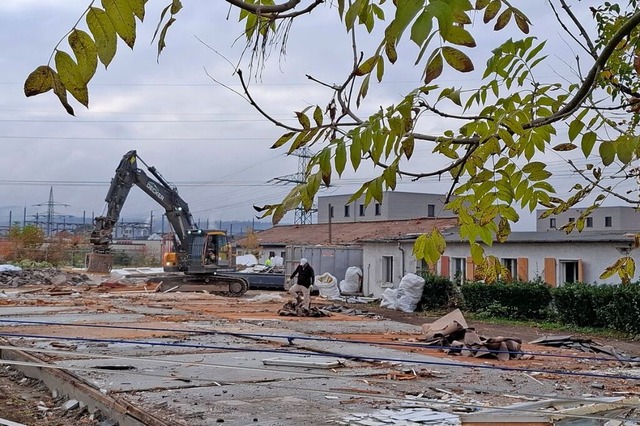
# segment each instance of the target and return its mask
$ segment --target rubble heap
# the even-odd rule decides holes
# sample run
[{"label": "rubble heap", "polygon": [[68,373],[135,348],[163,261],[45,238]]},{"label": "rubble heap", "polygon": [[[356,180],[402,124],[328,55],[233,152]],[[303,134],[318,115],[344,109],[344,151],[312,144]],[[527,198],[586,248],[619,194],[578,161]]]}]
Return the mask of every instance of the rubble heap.
[{"label": "rubble heap", "polygon": [[427,345],[442,347],[444,352],[453,355],[496,358],[501,361],[524,358],[521,349],[522,340],[517,338],[499,336],[490,338],[478,335],[473,328],[469,327],[460,310],[456,310],[429,324],[422,324],[424,334],[417,340],[424,341]]},{"label": "rubble heap", "polygon": [[544,336],[528,343],[532,344],[550,346],[561,348],[579,350],[583,352],[597,354],[603,354],[611,356],[624,363],[640,363],[640,356],[634,355],[629,355],[609,345],[603,345],[594,341],[590,338],[571,335],[563,335],[561,336]]},{"label": "rubble heap", "polygon": [[20,287],[26,285],[75,285],[90,284],[91,278],[84,274],[75,273],[54,268],[47,268],[45,269],[30,269],[7,271],[0,272],[0,287]]}]

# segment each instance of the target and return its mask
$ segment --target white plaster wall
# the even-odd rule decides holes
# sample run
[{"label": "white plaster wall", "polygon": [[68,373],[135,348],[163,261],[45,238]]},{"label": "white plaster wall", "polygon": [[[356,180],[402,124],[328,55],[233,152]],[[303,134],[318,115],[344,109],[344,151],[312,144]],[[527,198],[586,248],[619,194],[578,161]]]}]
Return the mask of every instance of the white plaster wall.
[{"label": "white plaster wall", "polygon": [[[375,297],[379,297],[385,289],[397,286],[404,275],[409,272],[415,273],[417,269],[417,262],[412,253],[413,243],[404,243],[392,242],[388,243],[382,242],[380,243],[367,243],[363,245],[363,293]],[[385,283],[383,271],[383,256],[392,256],[394,260],[393,271],[393,284]],[[402,260],[403,253],[398,247],[404,248],[404,272]]]},{"label": "white plaster wall", "polygon": [[[582,260],[583,266],[583,281],[589,283],[619,283],[619,277],[615,275],[603,281],[599,277],[606,267],[611,265],[622,256],[616,247],[623,247],[622,243],[606,243],[586,242],[584,243],[513,243],[495,244],[491,247],[485,247],[485,253],[500,258],[513,258],[524,257],[528,258],[528,278],[532,281],[536,276],[544,277],[544,258],[554,258],[558,260]],[[469,257],[470,253],[467,243],[453,243],[449,242],[444,255],[452,257]],[[630,253],[638,266],[634,280],[640,277],[640,251],[636,250]],[[563,284],[557,275],[558,284]],[[559,274],[559,266],[555,271]]]},{"label": "white plaster wall", "polygon": [[[622,256],[616,247],[621,247],[622,243],[601,242],[603,243],[587,242],[581,244],[573,243],[512,243],[496,244],[491,247],[485,247],[485,253],[500,258],[515,258],[524,257],[528,258],[528,277],[530,281],[538,277],[544,278],[544,259],[548,257],[558,260],[582,260],[583,268],[583,281],[587,283],[603,283],[617,284],[621,282],[616,275],[602,281],[599,277],[606,267],[611,265]],[[402,251],[400,251],[398,242],[371,242],[363,244],[363,269],[364,275],[363,290],[365,294],[379,297],[385,289],[392,286],[384,282],[382,256],[394,256],[394,285],[398,285],[403,275],[410,272],[414,273],[419,269],[419,265],[412,253],[413,243],[403,243],[399,246],[404,249],[405,263],[402,271]],[[449,242],[444,255],[452,258],[457,257],[468,258],[470,254],[468,243],[458,242]],[[640,250],[635,250],[630,253],[637,265],[634,281],[640,279]],[[563,284],[559,277],[560,267],[556,264],[556,279],[558,284]],[[437,272],[442,273],[440,263]]]}]

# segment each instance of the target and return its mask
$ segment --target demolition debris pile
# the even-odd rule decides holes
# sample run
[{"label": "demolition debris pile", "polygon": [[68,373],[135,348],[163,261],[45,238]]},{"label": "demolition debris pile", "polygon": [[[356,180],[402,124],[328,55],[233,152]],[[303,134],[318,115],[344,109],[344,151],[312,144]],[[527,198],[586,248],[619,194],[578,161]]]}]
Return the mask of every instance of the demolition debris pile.
[{"label": "demolition debris pile", "polygon": [[501,361],[506,361],[510,359],[526,359],[531,357],[521,351],[522,339],[498,336],[498,337],[487,338],[477,334],[474,329],[468,326],[466,321],[459,309],[455,310],[430,324],[423,324],[423,336],[419,339],[428,345],[442,347],[445,352],[451,355],[455,355],[496,358]]},{"label": "demolition debris pile", "polygon": [[0,287],[20,287],[26,285],[76,285],[89,284],[91,281],[90,277],[84,274],[80,274],[61,270],[56,268],[48,268],[46,269],[40,269],[8,270],[0,271]]}]

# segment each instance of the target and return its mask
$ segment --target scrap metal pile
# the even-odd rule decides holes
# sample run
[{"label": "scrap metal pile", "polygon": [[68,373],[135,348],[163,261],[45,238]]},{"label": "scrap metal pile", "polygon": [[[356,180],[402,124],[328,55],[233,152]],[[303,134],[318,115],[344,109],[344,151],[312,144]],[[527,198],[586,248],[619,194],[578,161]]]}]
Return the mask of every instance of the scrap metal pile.
[{"label": "scrap metal pile", "polygon": [[504,361],[511,359],[523,359],[532,357],[521,352],[522,339],[501,336],[488,338],[477,334],[475,330],[467,325],[466,321],[460,310],[456,310],[429,324],[422,324],[424,334],[417,339],[424,342],[429,346],[440,347],[443,351],[451,355],[457,355],[477,357],[489,357]]}]

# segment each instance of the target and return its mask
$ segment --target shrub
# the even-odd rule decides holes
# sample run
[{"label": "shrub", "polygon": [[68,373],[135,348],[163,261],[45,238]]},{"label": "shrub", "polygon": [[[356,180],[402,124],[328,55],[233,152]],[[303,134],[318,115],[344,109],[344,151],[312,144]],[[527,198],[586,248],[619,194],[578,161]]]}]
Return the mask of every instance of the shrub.
[{"label": "shrub", "polygon": [[575,283],[565,285],[553,290],[554,304],[559,318],[563,323],[586,327],[609,328],[632,334],[640,334],[640,324],[638,320],[640,316],[640,285],[636,284],[624,285],[591,285]]},{"label": "shrub", "polygon": [[453,283],[448,278],[426,272],[424,272],[420,275],[425,279],[425,283],[421,299],[418,304],[416,310],[421,311],[437,309],[450,307],[455,305],[455,291]]},{"label": "shrub", "polygon": [[552,300],[550,289],[544,283],[536,282],[517,282],[509,283],[499,282],[491,284],[476,282],[469,282],[462,285],[462,292],[465,308],[471,312],[516,319],[543,319],[547,317],[549,306]]}]

